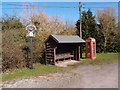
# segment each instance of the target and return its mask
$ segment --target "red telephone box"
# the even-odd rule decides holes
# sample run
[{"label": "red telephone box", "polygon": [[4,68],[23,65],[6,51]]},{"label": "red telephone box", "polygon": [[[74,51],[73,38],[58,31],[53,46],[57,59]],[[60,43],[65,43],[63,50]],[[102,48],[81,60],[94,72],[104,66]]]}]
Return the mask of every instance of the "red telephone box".
[{"label": "red telephone box", "polygon": [[92,59],[96,59],[96,40],[93,38],[89,38],[85,40],[86,42],[86,56],[84,57]]}]

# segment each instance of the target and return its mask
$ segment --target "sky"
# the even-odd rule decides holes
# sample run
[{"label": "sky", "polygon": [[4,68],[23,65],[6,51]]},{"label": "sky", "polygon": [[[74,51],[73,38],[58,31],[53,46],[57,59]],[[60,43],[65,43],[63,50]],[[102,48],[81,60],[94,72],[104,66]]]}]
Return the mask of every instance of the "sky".
[{"label": "sky", "polygon": [[[14,0],[11,2],[2,2],[2,5],[0,5],[0,8],[2,8],[2,11],[0,12],[0,16],[4,15],[6,13],[9,15],[13,15],[16,11],[18,16],[19,16],[21,12],[25,11],[24,10],[23,8],[25,7],[21,6],[22,5],[26,3],[29,3],[30,5],[34,5],[32,4],[39,6],[63,6],[67,7],[68,6],[72,6],[74,7],[79,6],[79,2],[13,2]],[[79,18],[79,8],[58,8],[54,7],[56,8],[37,8],[35,9],[41,10],[45,13],[51,16],[60,16],[62,21],[70,20],[71,21],[75,23]],[[86,8],[82,8],[82,11],[87,10],[90,8],[93,13],[93,15],[96,15],[96,10],[99,9],[104,9],[106,7],[114,7],[116,11],[116,16],[118,16],[118,2],[82,2],[82,6]],[[16,4],[19,6],[12,5],[10,4]],[[14,9],[17,8],[19,9]],[[8,0],[4,0],[6,1]]]},{"label": "sky", "polygon": [[[80,2],[78,1],[85,2],[119,2],[119,0],[29,0],[29,2]],[[12,2],[10,1],[15,2],[28,2],[28,0],[0,0],[0,1],[5,2]]]}]

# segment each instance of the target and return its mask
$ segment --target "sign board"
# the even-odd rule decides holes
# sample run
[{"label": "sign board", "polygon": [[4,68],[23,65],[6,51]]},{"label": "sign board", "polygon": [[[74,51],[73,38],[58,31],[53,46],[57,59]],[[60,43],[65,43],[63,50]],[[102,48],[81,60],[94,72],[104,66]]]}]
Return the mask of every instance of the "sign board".
[{"label": "sign board", "polygon": [[35,35],[36,33],[36,29],[35,25],[31,24],[30,24],[26,26],[26,29],[28,32],[26,36],[26,37],[31,38],[35,37],[34,33]]},{"label": "sign board", "polygon": [[35,37],[33,33],[33,31],[29,31],[26,36],[26,37],[31,38]]},{"label": "sign board", "polygon": [[36,26],[34,24],[30,24],[26,26],[26,30],[31,31],[36,30]]}]

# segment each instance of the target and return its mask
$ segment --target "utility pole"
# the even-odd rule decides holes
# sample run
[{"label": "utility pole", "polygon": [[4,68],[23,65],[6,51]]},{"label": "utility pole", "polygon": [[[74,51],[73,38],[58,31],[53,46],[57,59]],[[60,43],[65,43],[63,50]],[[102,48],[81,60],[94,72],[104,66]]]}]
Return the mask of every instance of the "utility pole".
[{"label": "utility pole", "polygon": [[[79,13],[80,17],[79,18],[80,22],[79,35],[82,39],[82,16],[81,18],[82,14],[82,4],[83,3],[79,2]],[[82,58],[82,45],[80,45],[80,58]]]},{"label": "utility pole", "polygon": [[82,23],[82,17],[81,19],[82,10],[82,4],[83,3],[79,2],[79,12],[80,18],[79,16],[80,22],[80,26],[79,35],[82,39],[82,25],[81,27]]}]

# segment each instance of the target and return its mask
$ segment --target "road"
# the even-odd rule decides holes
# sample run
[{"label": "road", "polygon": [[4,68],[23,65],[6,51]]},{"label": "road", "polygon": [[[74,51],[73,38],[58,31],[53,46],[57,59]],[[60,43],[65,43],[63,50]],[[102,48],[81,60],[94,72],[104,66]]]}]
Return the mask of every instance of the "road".
[{"label": "road", "polygon": [[90,65],[84,64],[86,65],[80,65],[75,68],[74,68],[71,70],[63,72],[59,72],[52,74],[50,74],[46,76],[30,77],[21,79],[4,82],[3,87],[12,88],[118,88],[118,66],[117,61],[116,63],[110,64],[97,65],[93,66],[94,65]]}]

